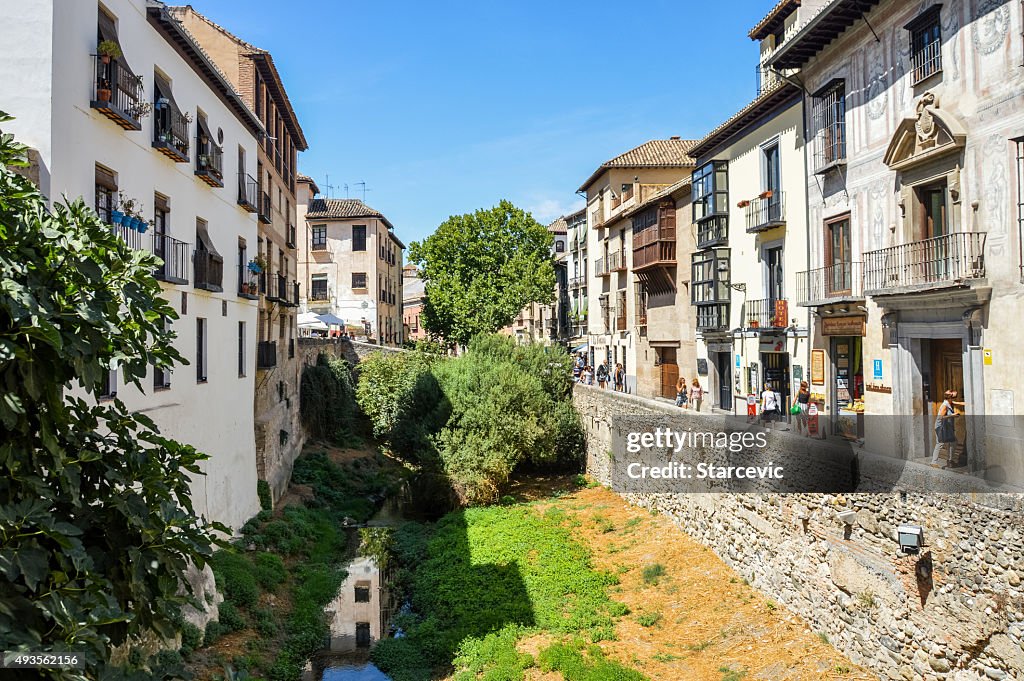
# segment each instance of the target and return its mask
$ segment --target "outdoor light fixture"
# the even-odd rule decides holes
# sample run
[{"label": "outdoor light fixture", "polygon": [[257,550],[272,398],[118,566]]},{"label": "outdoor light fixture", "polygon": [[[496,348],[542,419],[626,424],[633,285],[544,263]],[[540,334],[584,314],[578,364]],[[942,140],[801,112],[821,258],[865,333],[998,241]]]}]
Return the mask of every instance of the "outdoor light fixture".
[{"label": "outdoor light fixture", "polygon": [[900,549],[903,553],[918,553],[923,544],[923,527],[914,525],[900,525],[898,528],[898,538]]}]

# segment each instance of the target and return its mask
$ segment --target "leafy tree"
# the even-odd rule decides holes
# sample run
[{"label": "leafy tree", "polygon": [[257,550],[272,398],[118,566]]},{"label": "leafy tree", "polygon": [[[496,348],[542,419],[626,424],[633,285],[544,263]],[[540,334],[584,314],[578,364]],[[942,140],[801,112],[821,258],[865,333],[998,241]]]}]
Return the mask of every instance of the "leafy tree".
[{"label": "leafy tree", "polygon": [[[106,368],[116,366],[125,380],[139,387],[150,365],[167,368],[182,359],[171,345],[172,336],[163,322],[176,317],[152,275],[157,258],[131,249],[80,200],[58,203],[49,211],[44,198],[29,181],[8,168],[25,165],[25,149],[8,134],[0,133],[0,651],[77,650],[88,663],[84,670],[39,672],[47,679],[117,678],[137,661],[115,669],[110,662],[110,648],[145,634],[174,637],[181,607],[189,598],[178,591],[190,564],[204,565],[216,541],[213,528],[195,515],[189,496],[189,475],[199,475],[202,453],[160,435],[151,419],[131,412],[119,401],[99,404],[80,395],[97,392]],[[165,678],[154,660],[144,678]],[[0,124],[11,119],[0,112]],[[78,387],[77,397],[65,391]]]},{"label": "leafy tree", "polygon": [[421,320],[426,330],[450,343],[466,345],[473,336],[482,333],[492,333],[508,325],[525,305],[533,302],[550,303],[554,298],[555,276],[551,250],[553,236],[529,214],[507,201],[501,201],[497,207],[449,218],[426,240],[410,244],[410,261],[418,265],[425,282],[425,300]]}]

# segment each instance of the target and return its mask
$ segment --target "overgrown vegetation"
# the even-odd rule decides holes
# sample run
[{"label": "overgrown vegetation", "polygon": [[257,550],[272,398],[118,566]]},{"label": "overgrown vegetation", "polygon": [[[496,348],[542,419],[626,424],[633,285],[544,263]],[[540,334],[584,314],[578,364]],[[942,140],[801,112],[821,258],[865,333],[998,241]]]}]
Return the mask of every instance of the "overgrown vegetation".
[{"label": "overgrown vegetation", "polygon": [[356,413],[355,390],[350,365],[344,359],[334,359],[324,354],[320,354],[315,365],[304,367],[300,387],[300,414],[309,435],[316,439],[335,444],[341,444],[351,437]]},{"label": "overgrown vegetation", "polygon": [[[177,675],[181,662],[174,654],[145,657],[140,649],[116,664],[111,661],[112,649],[138,636],[172,638],[179,630],[181,608],[190,598],[178,590],[190,565],[204,565],[216,541],[211,527],[194,513],[190,495],[190,477],[201,475],[202,453],[162,436],[148,416],[130,410],[119,400],[95,403],[110,369],[117,368],[121,382],[139,387],[153,366],[166,369],[184,361],[172,344],[171,323],[178,315],[163,297],[153,274],[160,261],[152,254],[131,248],[80,199],[49,205],[34,185],[11,168],[28,166],[25,147],[0,132],[0,513],[0,651],[75,651],[85,662],[83,669],[66,670],[49,667],[24,672],[25,677],[52,679],[136,678],[161,679]],[[67,387],[79,387],[88,395],[68,396]],[[0,124],[12,120],[0,111]]]},{"label": "overgrown vegetation", "polygon": [[[530,633],[543,632],[568,640],[606,640],[614,636],[614,622],[629,610],[608,596],[609,587],[618,583],[617,575],[593,569],[588,550],[572,538],[571,529],[535,512],[532,506],[517,505],[464,509],[447,515],[433,527],[410,523],[399,528],[393,535],[395,557],[399,565],[399,581],[405,584],[415,615],[401,615],[394,623],[404,630],[405,637],[381,641],[373,651],[373,661],[396,681],[421,681],[454,665],[460,681],[479,678],[512,681],[523,679],[523,670],[537,665],[537,660],[516,650],[516,641]],[[584,658],[579,646],[572,645],[549,654],[550,663],[568,678],[592,680],[643,679],[641,675],[616,675],[609,670],[627,671],[590,653]]]},{"label": "overgrown vegetation", "polygon": [[474,337],[466,353],[452,359],[422,352],[368,357],[361,365],[356,399],[371,422],[375,433],[397,455],[445,474],[462,502],[475,504],[496,502],[514,471],[521,466],[579,466],[583,450],[583,435],[579,419],[569,399],[571,360],[564,350],[536,345],[518,345],[507,336],[487,335]]},{"label": "overgrown vegetation", "polygon": [[[258,643],[244,658],[233,660],[234,667],[270,681],[297,681],[307,658],[322,647],[329,630],[323,611],[340,586],[346,574],[340,567],[348,560],[348,539],[343,525],[347,522],[366,522],[377,509],[377,504],[399,484],[399,474],[388,467],[382,457],[357,459],[339,466],[322,451],[305,454],[295,462],[292,481],[311,487],[314,496],[301,505],[290,505],[273,514],[264,510],[242,528],[242,537],[230,548],[217,552],[211,560],[218,588],[225,598],[219,608],[219,620],[207,626],[201,649],[192,656],[192,667],[202,668],[223,663],[209,647],[221,637],[243,630],[242,636]],[[199,642],[190,639],[181,651],[187,658]]]}]

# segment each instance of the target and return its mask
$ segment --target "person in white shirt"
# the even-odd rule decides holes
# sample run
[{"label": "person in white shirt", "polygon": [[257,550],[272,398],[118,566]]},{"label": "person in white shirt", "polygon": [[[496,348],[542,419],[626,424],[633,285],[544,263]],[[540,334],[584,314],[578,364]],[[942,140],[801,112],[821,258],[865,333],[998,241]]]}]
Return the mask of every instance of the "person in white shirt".
[{"label": "person in white shirt", "polygon": [[761,419],[763,423],[769,423],[778,419],[779,413],[779,406],[778,395],[772,388],[770,384],[766,382],[761,397]]}]

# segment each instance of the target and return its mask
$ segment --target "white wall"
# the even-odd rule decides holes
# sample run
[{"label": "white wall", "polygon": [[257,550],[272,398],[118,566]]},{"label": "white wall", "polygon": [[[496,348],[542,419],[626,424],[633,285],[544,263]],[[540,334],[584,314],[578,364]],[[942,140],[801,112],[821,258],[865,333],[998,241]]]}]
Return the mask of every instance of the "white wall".
[{"label": "white wall", "polygon": [[[237,148],[240,143],[254,163],[256,149],[254,136],[146,20],[144,0],[108,0],[105,7],[118,18],[118,39],[129,65],[144,78],[144,97],[152,103],[154,64],[170,77],[176,102],[195,117],[197,106],[206,114],[214,136],[220,127],[224,134],[224,188],[211,188],[195,176],[195,122],[189,127],[191,162],[175,163],[152,148],[153,116],[142,119],[142,131],[126,131],[90,108],[98,10],[95,0],[4,3],[0,8],[0,83],[18,83],[24,67],[33,79],[18,86],[25,96],[10,99],[4,106],[19,119],[9,130],[40,151],[43,165],[51,170],[50,197],[83,197],[90,206],[94,204],[95,164],[99,163],[117,172],[119,190],[141,201],[145,216],[152,219],[154,191],[170,197],[169,235],[195,245],[196,217],[206,219],[213,243],[224,259],[224,293],[199,291],[190,285],[163,285],[167,298],[182,317],[173,323],[178,351],[190,362],[196,361],[196,317],[208,319],[208,382],[197,384],[195,366],[180,366],[172,375],[170,388],[153,393],[151,378],[144,382],[146,394],[121,386],[118,395],[130,408],[147,413],[167,436],[192,444],[212,457],[202,465],[207,475],[193,483],[195,510],[236,529],[258,511],[253,423],[256,323],[256,303],[236,296],[238,237],[246,239],[250,254],[256,254],[256,217],[237,206]],[[246,323],[246,376],[238,376],[237,339],[239,321]],[[182,295],[187,296],[187,313],[182,308]]]}]

